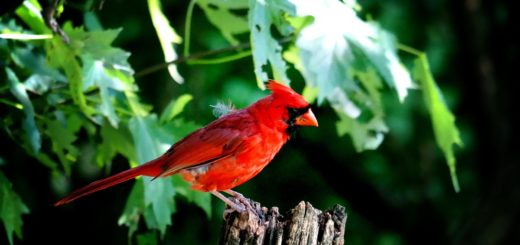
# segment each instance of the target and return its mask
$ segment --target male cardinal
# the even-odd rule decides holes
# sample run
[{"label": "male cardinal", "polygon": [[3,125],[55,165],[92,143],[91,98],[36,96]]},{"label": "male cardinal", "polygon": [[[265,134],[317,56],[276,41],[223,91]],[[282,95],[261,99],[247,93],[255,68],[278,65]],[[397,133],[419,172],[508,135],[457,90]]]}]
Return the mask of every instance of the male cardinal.
[{"label": "male cardinal", "polygon": [[270,162],[290,136],[295,129],[301,126],[318,126],[318,122],[310,108],[309,104],[302,96],[283,84],[270,80],[266,84],[271,94],[259,100],[245,109],[235,110],[219,118],[208,125],[195,131],[173,145],[162,156],[136,167],[95,182],[77,190],[55,203],[55,206],[63,205],[84,196],[134,178],[138,176],[165,177],[179,173],[196,190],[209,192],[221,199],[232,208],[240,212],[244,211],[244,207],[230,200],[219,192],[223,191],[243,201],[243,196],[231,189],[247,181],[256,175]]}]

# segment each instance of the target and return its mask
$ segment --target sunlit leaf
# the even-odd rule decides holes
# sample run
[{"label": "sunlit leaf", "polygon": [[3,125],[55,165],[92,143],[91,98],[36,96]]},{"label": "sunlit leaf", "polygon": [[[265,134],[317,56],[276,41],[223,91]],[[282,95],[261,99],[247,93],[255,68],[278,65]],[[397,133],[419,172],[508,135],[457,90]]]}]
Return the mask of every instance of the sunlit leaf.
[{"label": "sunlit leaf", "polygon": [[163,123],[171,120],[182,112],[187,104],[193,99],[193,96],[189,94],[183,94],[176,99],[171,101],[164,110],[160,118],[160,122]]},{"label": "sunlit leaf", "polygon": [[6,67],[5,71],[7,74],[9,87],[11,92],[18,100],[23,106],[23,109],[25,114],[25,118],[23,122],[23,127],[27,135],[27,138],[33,152],[34,153],[38,153],[41,147],[41,136],[35,120],[35,113],[33,105],[26,91],[25,87],[18,79],[16,75],[10,68]]},{"label": "sunlit leaf", "polygon": [[0,170],[0,219],[2,220],[10,245],[14,244],[13,237],[13,232],[18,238],[22,239],[22,227],[23,223],[22,216],[24,214],[28,214],[29,210],[17,194],[12,188],[12,185],[4,174]]},{"label": "sunlit leaf", "polygon": [[355,1],[345,2],[333,0],[323,0],[316,2],[312,2],[297,0],[291,0],[297,10],[295,16],[287,19],[299,33],[295,46],[288,49],[284,54],[284,58],[294,64],[304,77],[308,87],[304,94],[311,100],[310,87],[320,103],[327,100],[341,119],[336,126],[340,135],[347,133],[351,134],[355,146],[358,151],[377,148],[384,138],[384,134],[387,130],[383,115],[380,90],[383,89],[382,80],[386,81],[389,86],[396,89],[398,96],[401,101],[406,97],[407,91],[412,85],[409,73],[399,62],[396,52],[395,41],[391,34],[383,30],[376,24],[364,21],[358,17],[355,9]]},{"label": "sunlit leaf", "polygon": [[[174,48],[174,44],[180,44],[182,41],[181,37],[175,32],[174,28],[170,25],[168,20],[162,11],[161,8],[160,0],[148,0],[148,7],[152,20],[152,22],[157,33],[164,55],[164,61],[169,62],[179,58]],[[175,81],[179,83],[183,83],[184,81],[183,77],[179,73],[175,64],[168,65],[168,70],[170,75]]]},{"label": "sunlit leaf", "polygon": [[287,66],[282,57],[282,47],[271,33],[271,28],[273,24],[281,35],[288,35],[292,29],[283,17],[286,15],[294,15],[295,11],[294,6],[286,0],[267,1],[257,0],[250,0],[249,21],[249,27],[251,31],[250,41],[251,40],[253,58],[257,83],[260,88],[264,88],[264,84],[270,77],[268,72],[271,71],[274,79],[280,82],[289,83],[289,80],[286,74]]},{"label": "sunlit leaf", "polygon": [[110,122],[112,126],[117,128],[119,123],[119,118],[116,114],[114,106],[113,97],[112,97],[109,88],[115,88],[120,90],[124,90],[124,84],[117,80],[118,79],[113,79],[106,74],[104,66],[102,61],[89,59],[84,65],[83,71],[84,77],[83,90],[87,90],[89,87],[94,86],[98,87],[101,99],[100,111]]},{"label": "sunlit leaf", "polygon": [[[24,23],[30,27],[30,29],[38,34],[50,34],[50,29],[46,25],[43,19],[42,12],[42,8],[37,0],[27,0],[22,2],[24,3],[18,7],[15,12],[18,17],[24,21]],[[46,35],[37,35],[40,36],[48,36]]]},{"label": "sunlit leaf", "polygon": [[[81,66],[76,58],[75,52],[71,47],[63,42],[60,37],[55,37],[48,41],[45,46],[48,61],[51,66],[56,68],[63,69],[68,80],[70,94],[74,103],[78,105],[82,112],[87,116],[91,116],[95,111],[92,107],[88,106],[86,100],[82,87],[83,78]],[[75,39],[71,39],[72,43]]]},{"label": "sunlit leaf", "polygon": [[5,39],[10,39],[23,41],[34,40],[48,39],[52,38],[52,35],[46,34],[36,34],[16,33],[2,33],[1,35],[0,33],[0,38]]},{"label": "sunlit leaf", "polygon": [[430,112],[435,136],[438,145],[443,152],[449,167],[451,177],[453,186],[457,193],[460,189],[456,172],[456,160],[454,155],[453,146],[455,145],[462,146],[463,144],[458,130],[455,124],[455,117],[449,110],[435,81],[429,67],[427,57],[425,54],[420,54],[414,64],[414,78],[421,82],[421,87],[423,91],[426,106]]},{"label": "sunlit leaf", "polygon": [[140,103],[139,98],[135,93],[129,91],[125,91],[125,96],[129,107],[133,114],[138,117],[142,117],[146,116],[151,109],[151,106]]},{"label": "sunlit leaf", "polygon": [[401,101],[407,96],[407,89],[412,87],[410,75],[400,63],[396,53],[395,41],[391,34],[383,30],[374,23],[366,22],[359,18],[351,5],[334,0],[323,0],[319,3],[300,0],[290,0],[296,7],[296,16],[314,16],[314,21],[300,32],[296,44],[300,51],[300,55],[303,62],[303,74],[308,82],[315,86],[320,86],[319,101],[322,101],[337,86],[352,90],[355,86],[354,82],[348,78],[347,70],[360,55],[366,57],[390,86],[395,87]]},{"label": "sunlit leaf", "polygon": [[128,58],[131,54],[117,47],[113,47],[112,44],[119,34],[122,29],[99,30],[93,31],[85,31],[82,27],[74,28],[68,23],[66,23],[63,28],[71,40],[71,48],[76,51],[83,61],[94,60],[102,61],[105,66],[111,69],[123,71],[129,75],[132,75],[134,71],[128,63]]}]

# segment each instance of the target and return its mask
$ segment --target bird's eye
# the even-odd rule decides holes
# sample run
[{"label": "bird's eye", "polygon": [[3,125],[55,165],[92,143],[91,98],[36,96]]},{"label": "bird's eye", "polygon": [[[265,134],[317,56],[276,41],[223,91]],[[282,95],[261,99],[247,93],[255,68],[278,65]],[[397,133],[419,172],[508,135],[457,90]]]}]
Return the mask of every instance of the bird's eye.
[{"label": "bird's eye", "polygon": [[309,110],[309,106],[302,108],[291,108],[289,107],[287,108],[290,120],[291,119],[293,119],[304,114]]},{"label": "bird's eye", "polygon": [[297,109],[293,108],[288,108],[289,117],[292,118],[293,118],[297,117],[297,113],[298,113]]}]

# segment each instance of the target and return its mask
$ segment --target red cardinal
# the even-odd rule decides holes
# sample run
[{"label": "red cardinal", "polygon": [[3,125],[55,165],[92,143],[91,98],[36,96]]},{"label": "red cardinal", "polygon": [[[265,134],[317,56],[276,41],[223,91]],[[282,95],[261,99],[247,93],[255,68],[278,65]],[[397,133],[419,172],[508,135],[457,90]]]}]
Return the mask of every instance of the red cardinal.
[{"label": "red cardinal", "polygon": [[76,191],[56,202],[55,206],[62,205],[73,201],[78,198],[140,176],[149,176],[154,178],[165,177],[178,173],[191,184],[193,189],[212,193],[236,210],[240,212],[245,210],[241,206],[231,201],[219,192],[223,191],[240,199],[244,197],[231,189],[247,181],[256,175],[270,162],[290,136],[295,129],[301,126],[318,126],[318,122],[304,98],[285,85],[271,80],[267,84],[267,88],[271,91],[271,95],[265,97],[244,109],[233,111],[223,116],[206,126],[195,131],[170,147],[168,151],[161,156],[144,164],[92,183]]}]

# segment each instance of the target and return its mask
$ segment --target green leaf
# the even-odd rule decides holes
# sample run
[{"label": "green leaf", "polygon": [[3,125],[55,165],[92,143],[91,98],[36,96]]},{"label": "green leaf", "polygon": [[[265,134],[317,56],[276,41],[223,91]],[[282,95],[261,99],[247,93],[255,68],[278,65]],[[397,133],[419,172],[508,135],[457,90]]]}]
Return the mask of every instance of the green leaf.
[{"label": "green leaf", "polygon": [[319,3],[300,0],[294,0],[297,16],[313,16],[315,21],[301,31],[297,39],[296,45],[300,50],[300,56],[302,63],[302,72],[307,82],[314,86],[320,87],[319,102],[323,101],[336,87],[341,87],[345,90],[356,90],[355,82],[350,79],[347,70],[351,67],[353,62],[361,58],[366,59],[370,65],[374,67],[390,86],[395,88],[401,101],[407,96],[407,89],[411,88],[412,84],[410,76],[406,69],[400,64],[396,53],[395,40],[391,34],[383,30],[373,23],[366,22],[358,17],[352,5],[334,0],[323,0]]},{"label": "green leaf", "polygon": [[381,143],[384,138],[384,134],[389,130],[386,125],[382,119],[377,117],[372,118],[368,123],[361,123],[354,119],[353,119],[342,113],[338,113],[340,120],[336,124],[337,131],[340,136],[344,135],[348,133],[352,138],[355,148],[359,152],[368,149],[376,149]]},{"label": "green leaf", "polygon": [[125,91],[126,102],[130,108],[135,117],[142,117],[146,116],[151,109],[151,106],[144,105],[140,103],[139,98],[136,94],[129,91]]},{"label": "green leaf", "polygon": [[41,34],[43,35],[36,34],[16,33],[2,33],[0,36],[1,39],[10,39],[22,41],[37,40],[48,39],[52,38],[52,35],[48,34]]},{"label": "green leaf", "polygon": [[45,132],[51,140],[52,144],[52,149],[56,154],[61,162],[66,174],[69,175],[71,174],[71,164],[76,161],[77,157],[79,153],[78,149],[73,144],[77,138],[76,133],[79,131],[81,123],[79,117],[70,115],[72,116],[68,117],[66,122],[61,122],[57,120],[46,120],[46,128]]},{"label": "green leaf", "polygon": [[18,238],[22,239],[22,227],[23,223],[22,216],[24,214],[28,214],[29,210],[12,188],[12,185],[4,174],[0,170],[0,218],[2,221],[5,228],[8,239],[10,244],[14,244],[13,237],[13,232]]},{"label": "green leaf", "polygon": [[36,125],[34,108],[30,99],[26,91],[25,87],[18,79],[15,73],[7,66],[4,71],[6,72],[11,93],[14,95],[23,106],[25,117],[23,123],[23,127],[27,135],[27,139],[31,147],[32,153],[39,153],[41,146],[41,136],[39,131]]},{"label": "green leaf", "polygon": [[40,162],[44,165],[53,170],[53,171],[58,169],[58,163],[56,162],[50,157],[46,154],[42,152],[41,152],[34,156],[38,159],[39,163]]},{"label": "green leaf", "polygon": [[[96,111],[91,107],[87,105],[86,99],[82,89],[83,76],[80,64],[76,58],[74,50],[68,45],[63,42],[60,37],[55,37],[46,43],[45,47],[49,64],[53,67],[63,69],[68,80],[70,94],[75,104],[78,105],[82,112],[89,117]],[[71,38],[71,43],[75,40]]]},{"label": "green leaf", "polygon": [[333,0],[324,0],[311,2],[300,0],[293,0],[296,10],[295,16],[287,18],[298,33],[295,47],[290,47],[284,54],[284,58],[295,65],[305,78],[308,88],[305,94],[311,100],[316,95],[319,103],[327,100],[334,109],[340,118],[337,127],[338,133],[342,135],[347,133],[351,135],[355,147],[358,151],[377,148],[384,138],[384,134],[388,131],[385,123],[381,101],[382,78],[391,87],[395,88],[401,101],[407,96],[407,89],[412,87],[410,75],[406,69],[400,64],[396,53],[395,40],[390,34],[373,23],[365,22],[357,16],[354,1],[344,2]]},{"label": "green leaf", "polygon": [[144,185],[141,177],[135,183],[129,196],[124,210],[118,221],[118,225],[124,225],[129,226],[128,237],[130,241],[133,233],[137,230],[140,218],[140,217],[144,212],[145,208],[144,197]]},{"label": "green leaf", "polygon": [[83,71],[84,77],[83,90],[86,91],[90,87],[98,87],[101,99],[100,111],[109,121],[113,127],[117,128],[119,123],[119,118],[116,114],[114,106],[113,98],[110,93],[109,88],[120,90],[125,90],[124,83],[121,83],[118,79],[114,79],[106,74],[105,68],[102,61],[96,60],[86,59],[86,63],[84,63]]},{"label": "green leaf", "polygon": [[305,100],[311,104],[315,101],[317,97],[319,92],[319,88],[315,88],[308,85],[307,84],[304,88],[303,92],[302,90],[302,95],[305,99]]},{"label": "green leaf", "polygon": [[[176,44],[180,44],[182,41],[181,37],[175,32],[174,28],[170,25],[168,20],[162,11],[161,8],[160,0],[147,0],[148,4],[148,8],[152,19],[152,22],[156,31],[164,54],[164,58],[165,62],[169,62],[177,59],[178,57],[173,45]],[[184,81],[183,77],[179,73],[175,64],[168,65],[168,70],[170,75],[175,81],[179,83],[183,83]]]},{"label": "green leaf", "polygon": [[137,239],[137,244],[140,245],[154,245],[158,244],[157,236],[156,236],[155,232],[146,232],[148,233],[140,234],[138,235],[136,239]]},{"label": "green leaf", "polygon": [[458,130],[455,124],[455,117],[449,110],[443,99],[441,92],[435,82],[430,70],[426,54],[422,53],[417,58],[414,63],[413,77],[419,81],[420,81],[426,105],[431,115],[431,116],[436,142],[443,152],[449,168],[453,186],[456,192],[460,191],[458,180],[456,173],[456,160],[454,155],[453,146],[454,145],[462,146],[463,144]]},{"label": "green leaf", "polygon": [[[137,155],[137,162],[144,163],[159,156],[168,149],[173,139],[170,129],[164,126],[159,125],[156,115],[150,115],[146,117],[134,117],[129,120],[129,129],[132,134]],[[144,189],[144,202],[145,208],[143,214],[148,227],[160,230],[163,236],[167,226],[171,224],[171,215],[175,210],[174,196],[175,192],[170,180],[164,179],[158,179],[152,180],[147,177],[143,177]]]},{"label": "green leaf", "polygon": [[87,60],[90,59],[103,61],[105,65],[110,66],[114,69],[123,70],[129,74],[133,74],[133,71],[127,61],[130,53],[119,48],[113,47],[111,45],[122,30],[123,29],[100,30],[86,32],[83,28],[74,28],[68,23],[66,23],[63,28],[71,40],[70,46],[80,55],[83,60]]},{"label": "green leaf", "polygon": [[96,16],[96,12],[90,11],[86,12],[85,11],[83,18],[84,19],[85,27],[90,31],[102,31],[103,29],[103,27],[97,15]]},{"label": "green leaf", "polygon": [[[99,104],[99,110],[103,116],[107,117],[112,126],[117,127],[119,123],[119,118],[116,112],[115,92],[135,91],[136,87],[132,77],[133,71],[127,61],[130,54],[121,49],[112,47],[111,44],[119,34],[121,30],[103,30],[87,32],[82,28],[73,28],[70,24],[66,23],[63,28],[70,39],[70,45],[66,45],[59,39],[53,39],[47,47],[48,54],[48,58],[51,64],[64,69],[67,76],[72,93],[73,100],[83,108],[86,115],[90,117],[94,114],[94,110],[86,103],[86,99],[83,92],[99,89],[99,98],[91,96],[88,98],[94,103]],[[81,59],[83,67],[79,65],[78,58]],[[99,124],[101,124],[101,120],[95,119]],[[53,55],[61,56],[55,58]]]},{"label": "green leaf", "polygon": [[14,48],[10,54],[12,59],[20,68],[27,69],[31,76],[23,82],[27,90],[41,95],[50,89],[64,86],[66,82],[66,77],[57,70],[50,67],[46,60],[44,55],[35,48],[29,46],[21,48],[19,47]]},{"label": "green leaf", "polygon": [[171,177],[173,184],[175,187],[176,193],[180,195],[185,197],[188,201],[193,203],[203,209],[206,214],[208,218],[211,218],[212,213],[211,204],[211,194],[206,192],[202,192],[191,189],[190,184],[182,179],[182,177],[178,175]]},{"label": "green leaf", "polygon": [[248,8],[248,0],[221,1],[217,0],[199,0],[195,2],[201,7],[209,21],[216,27],[218,28],[226,40],[230,42],[231,45],[236,45],[240,42],[234,37],[237,35],[248,32],[249,28],[246,16],[239,16],[231,12],[230,10],[243,10]]},{"label": "green leaf", "polygon": [[[42,8],[37,0],[29,0],[23,2],[23,4],[18,7],[15,11],[16,15],[28,26],[29,26],[32,31],[39,34],[50,34],[51,32],[49,28],[46,25],[41,14],[42,12]],[[41,36],[48,36],[46,35],[38,35]]]},{"label": "green leaf", "polygon": [[179,115],[184,109],[187,104],[193,99],[193,96],[189,94],[184,94],[180,96],[175,100],[172,100],[167,106],[164,110],[162,114],[161,113],[160,122],[163,123],[172,120],[175,116]]},{"label": "green leaf", "polygon": [[104,123],[101,128],[100,133],[102,139],[102,143],[100,144],[97,152],[96,159],[97,164],[101,167],[108,163],[109,167],[112,160],[116,154],[121,154],[132,162],[137,162],[134,145],[132,143],[132,138],[130,133],[127,128],[122,127],[116,128],[112,127],[110,124]]},{"label": "green leaf", "polygon": [[[174,197],[177,191],[183,192],[182,185],[179,190],[173,184],[171,179],[165,178],[159,178],[152,181],[147,176],[139,179],[136,185],[140,185],[143,187],[135,187],[128,201],[124,212],[119,221],[120,224],[124,224],[130,227],[129,235],[134,232],[140,217],[142,215],[148,228],[160,230],[163,236],[167,226],[171,224],[171,215],[175,212],[176,208]],[[167,150],[173,142],[185,136],[200,126],[180,119],[173,120],[161,125],[154,114],[142,117],[135,116],[129,120],[129,130],[132,135],[138,162],[143,163],[157,157]],[[204,196],[194,195],[192,200],[198,205],[202,207],[208,212],[207,203]]]},{"label": "green leaf", "polygon": [[260,88],[264,89],[264,83],[269,79],[268,70],[270,66],[274,79],[281,82],[290,83],[286,74],[287,66],[282,57],[282,47],[275,38],[271,35],[271,26],[274,25],[281,35],[286,36],[290,34],[290,30],[292,29],[284,17],[286,15],[294,15],[295,11],[294,6],[289,2],[285,0],[268,1],[256,0],[250,0],[250,6],[249,27],[251,31],[250,41],[251,40],[253,58],[257,83]]}]

